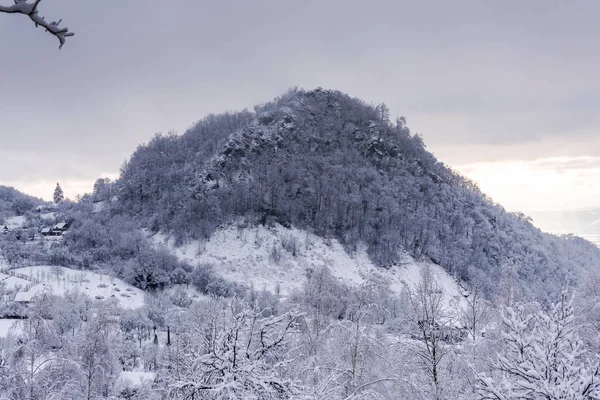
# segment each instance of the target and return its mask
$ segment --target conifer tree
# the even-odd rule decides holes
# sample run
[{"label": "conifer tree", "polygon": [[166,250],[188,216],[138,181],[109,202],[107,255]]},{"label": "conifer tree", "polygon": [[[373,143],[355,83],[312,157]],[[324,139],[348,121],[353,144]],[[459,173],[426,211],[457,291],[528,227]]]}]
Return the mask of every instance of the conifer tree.
[{"label": "conifer tree", "polygon": [[58,204],[59,203],[63,200],[64,200],[64,193],[59,183],[57,182],[54,192],[53,197],[54,203]]}]

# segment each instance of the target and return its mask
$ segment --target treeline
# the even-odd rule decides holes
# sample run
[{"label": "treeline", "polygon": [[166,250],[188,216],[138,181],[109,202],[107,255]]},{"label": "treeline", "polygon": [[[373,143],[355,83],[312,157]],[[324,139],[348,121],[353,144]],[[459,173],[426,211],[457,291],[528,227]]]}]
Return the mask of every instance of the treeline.
[{"label": "treeline", "polygon": [[[0,338],[2,361],[0,368],[0,397],[14,400],[53,399],[157,400],[162,399],[283,399],[382,400],[401,399],[476,400],[521,398],[590,400],[600,397],[600,371],[595,357],[599,348],[597,329],[599,296],[595,286],[583,287],[574,301],[566,292],[549,308],[535,302],[509,303],[497,309],[473,293],[467,300],[468,308],[445,307],[444,292],[428,269],[423,270],[417,286],[398,295],[391,292],[388,284],[373,274],[357,287],[347,287],[336,279],[325,267],[312,270],[302,287],[283,299],[266,292],[250,292],[232,299],[191,295],[184,288],[147,295],[145,306],[134,310],[123,310],[115,299],[94,301],[75,291],[59,298],[47,290],[41,291],[23,311],[26,318],[15,320],[15,326]],[[144,382],[126,382],[127,375],[146,377]]]}]

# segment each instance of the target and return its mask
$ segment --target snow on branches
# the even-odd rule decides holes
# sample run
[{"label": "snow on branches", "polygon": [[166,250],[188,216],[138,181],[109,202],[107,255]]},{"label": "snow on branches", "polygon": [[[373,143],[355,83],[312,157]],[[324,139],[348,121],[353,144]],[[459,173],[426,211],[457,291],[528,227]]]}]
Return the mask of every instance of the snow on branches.
[{"label": "snow on branches", "polygon": [[496,376],[477,375],[479,382],[477,389],[479,399],[496,400],[531,399],[568,400],[590,400],[600,398],[600,368],[597,360],[590,360],[582,343],[577,334],[572,303],[563,292],[562,300],[547,312],[527,313],[522,305],[506,309],[503,318],[504,329],[502,337],[506,348],[503,355],[499,356],[495,366]]},{"label": "snow on branches", "polygon": [[44,17],[40,16],[38,12],[38,6],[41,0],[14,0],[14,4],[9,6],[0,5],[0,12],[3,13],[22,14],[28,16],[34,23],[36,27],[41,26],[48,32],[57,38],[60,42],[59,49],[64,45],[66,38],[74,35],[74,33],[69,31],[67,27],[59,27],[62,20],[47,22]]},{"label": "snow on branches", "polygon": [[292,360],[288,358],[288,338],[295,333],[302,317],[300,313],[290,312],[277,316],[265,315],[265,311],[259,311],[242,303],[238,304],[232,302],[229,306],[221,309],[213,308],[209,318],[203,323],[204,327],[195,326],[186,334],[179,335],[175,347],[181,350],[171,371],[172,382],[169,386],[169,397],[175,399],[189,399],[195,397],[205,399],[281,399],[293,397],[297,388],[293,380],[285,375],[286,367]]}]

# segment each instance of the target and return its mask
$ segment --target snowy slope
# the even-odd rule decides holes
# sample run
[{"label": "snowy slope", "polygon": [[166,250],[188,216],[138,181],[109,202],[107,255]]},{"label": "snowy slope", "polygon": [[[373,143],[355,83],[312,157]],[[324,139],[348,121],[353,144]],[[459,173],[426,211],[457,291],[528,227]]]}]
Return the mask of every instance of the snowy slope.
[{"label": "snowy slope", "polygon": [[40,214],[40,218],[45,221],[47,221],[55,219],[57,214],[56,212],[50,212],[46,213]]},{"label": "snowy slope", "polygon": [[24,216],[12,216],[14,217],[10,217],[6,218],[4,226],[5,225],[10,230],[21,228],[23,227],[26,222],[26,217]]},{"label": "snowy slope", "polygon": [[144,306],[144,292],[141,290],[130,285],[121,280],[89,271],[75,270],[64,267],[48,266],[34,266],[15,269],[13,271],[18,274],[23,274],[31,280],[29,281],[40,282],[19,296],[30,298],[43,290],[47,287],[51,287],[54,294],[58,295],[62,295],[68,292],[80,291],[94,299],[105,299],[116,298],[123,308],[134,309]]},{"label": "snowy slope", "polygon": [[27,280],[18,277],[7,275],[9,274],[0,271],[0,285],[4,285],[4,289],[9,290],[16,290],[27,287],[31,282]]},{"label": "snowy slope", "polygon": [[217,231],[206,243],[195,242],[179,247],[174,247],[172,239],[160,234],[155,235],[150,238],[156,246],[164,246],[171,251],[179,258],[187,261],[194,265],[209,263],[215,265],[215,271],[226,279],[244,284],[252,284],[256,290],[264,288],[273,291],[279,285],[283,295],[301,287],[305,279],[307,269],[324,266],[328,267],[335,276],[343,282],[352,286],[359,285],[371,274],[378,274],[388,282],[392,291],[399,293],[406,287],[415,288],[419,281],[422,268],[429,265],[434,276],[446,294],[446,304],[464,302],[463,291],[454,279],[439,266],[431,263],[417,262],[408,255],[403,255],[400,265],[385,269],[374,267],[363,248],[350,256],[337,240],[321,238],[305,231],[277,226],[271,229],[263,226],[249,228],[230,227]]}]

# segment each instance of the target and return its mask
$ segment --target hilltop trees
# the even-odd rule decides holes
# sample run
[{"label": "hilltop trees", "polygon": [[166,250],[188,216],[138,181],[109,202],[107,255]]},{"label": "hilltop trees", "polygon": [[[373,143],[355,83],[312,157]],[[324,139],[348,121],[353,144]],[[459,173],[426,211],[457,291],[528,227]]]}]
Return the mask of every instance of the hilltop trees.
[{"label": "hilltop trees", "polygon": [[59,40],[59,50],[64,45],[66,38],[74,35],[74,33],[69,31],[66,27],[63,28],[59,27],[62,20],[47,22],[44,17],[40,16],[38,11],[38,7],[42,0],[14,0],[14,4],[6,6],[0,4],[0,13],[20,14],[28,16],[34,24],[36,28],[40,26]]},{"label": "hilltop trees", "polygon": [[98,178],[94,184],[93,190],[92,194],[94,201],[98,202],[103,201],[110,200],[112,193],[112,183],[110,178]]},{"label": "hilltop trees", "polygon": [[33,197],[20,192],[15,189],[14,188],[0,185],[0,220],[5,217],[13,215],[22,215],[37,205],[42,203],[42,200]]}]

